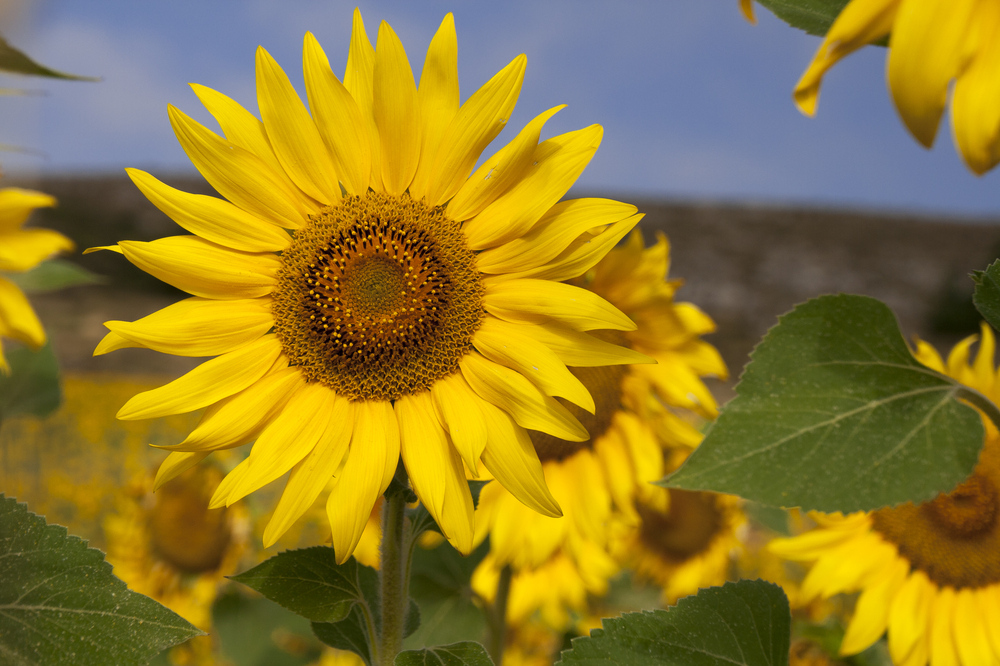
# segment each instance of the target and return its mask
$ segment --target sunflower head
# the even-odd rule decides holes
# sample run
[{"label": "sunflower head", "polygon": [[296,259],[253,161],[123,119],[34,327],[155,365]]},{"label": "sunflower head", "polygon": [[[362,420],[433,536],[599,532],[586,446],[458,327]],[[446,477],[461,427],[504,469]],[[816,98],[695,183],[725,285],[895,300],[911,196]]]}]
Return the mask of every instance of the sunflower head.
[{"label": "sunflower head", "polygon": [[193,296],[136,322],[112,322],[96,354],[134,345],[174,354],[215,358],[168,385],[132,398],[118,414],[126,420],[205,410],[199,426],[167,457],[157,482],[164,482],[216,451],[255,441],[249,456],[222,481],[209,505],[224,507],[288,473],[287,484],[263,536],[270,545],[324,493],[337,559],[344,561],[357,545],[374,503],[391,481],[401,457],[415,492],[453,544],[466,553],[473,544],[473,506],[464,471],[484,468],[521,502],[547,517],[562,513],[548,486],[528,431],[579,443],[589,436],[580,420],[558,397],[592,414],[596,406],[585,385],[566,367],[624,364],[640,355],[589,335],[592,330],[627,331],[636,327],[622,311],[594,293],[566,282],[587,273],[639,220],[635,207],[601,198],[560,201],[595,153],[603,132],[597,125],[541,140],[542,127],[562,106],[541,113],[493,155],[481,154],[505,126],[520,91],[527,59],[521,54],[462,103],[457,79],[457,36],[449,14],[431,41],[418,82],[396,33],[383,22],[374,47],[356,10],[345,74],[338,78],[318,41],[309,33],[304,40],[305,103],[265,48],[256,54],[259,118],[219,92],[195,85],[195,92],[221,126],[221,137],[172,106],[168,112],[178,139],[196,167],[223,198],[181,193],[140,170],[128,173],[152,202],[192,234],[145,243],[124,241],[109,249]]}]

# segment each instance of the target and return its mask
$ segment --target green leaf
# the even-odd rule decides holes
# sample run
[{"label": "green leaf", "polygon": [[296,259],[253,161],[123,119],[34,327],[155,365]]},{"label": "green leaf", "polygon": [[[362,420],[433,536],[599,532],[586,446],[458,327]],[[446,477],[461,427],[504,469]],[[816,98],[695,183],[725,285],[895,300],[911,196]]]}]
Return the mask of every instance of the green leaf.
[{"label": "green leaf", "polygon": [[559,664],[597,666],[783,666],[788,664],[791,620],[788,602],[780,587],[768,582],[743,580],[718,587],[703,589],[696,595],[681,599],[676,606],[666,610],[645,611],[602,620],[603,629],[593,629],[590,636],[573,639],[571,649],[562,653]]},{"label": "green leaf", "polygon": [[369,631],[366,619],[359,606],[354,606],[345,620],[335,623],[312,623],[312,629],[317,638],[325,644],[334,648],[353,652],[362,658],[368,666],[372,666],[373,662]]},{"label": "green leaf", "polygon": [[314,622],[338,622],[345,619],[356,604],[364,604],[366,597],[378,598],[378,574],[373,568],[361,565],[352,557],[342,565],[336,564],[334,549],[324,546],[282,552],[249,570],[231,578],[259,592],[272,601]]},{"label": "green leaf", "polygon": [[984,271],[974,271],[972,278],[976,285],[973,297],[973,302],[976,308],[986,321],[996,330],[1000,330],[1000,260],[997,260]]},{"label": "green leaf", "polygon": [[8,274],[7,277],[25,292],[35,293],[59,290],[67,287],[103,283],[104,278],[69,261],[57,259],[51,259],[41,263],[31,270],[23,273]]},{"label": "green leaf", "polygon": [[394,666],[492,666],[493,663],[484,647],[478,643],[466,641],[444,646],[404,651],[397,655],[394,662]]},{"label": "green leaf", "polygon": [[99,550],[88,548],[85,540],[69,535],[64,527],[46,524],[43,518],[27,511],[26,506],[0,494],[0,663],[31,665],[145,664],[162,650],[202,633],[179,616],[148,597],[129,591],[124,583],[112,574],[112,568]]},{"label": "green leaf", "polygon": [[11,73],[73,80],[90,81],[99,81],[99,78],[80,76],[66,73],[49,68],[34,61],[24,53],[11,45],[0,35],[0,71]]},{"label": "green leaf", "polygon": [[482,609],[474,603],[470,580],[472,573],[489,551],[489,541],[485,541],[468,556],[464,557],[446,542],[433,549],[417,548],[412,556],[410,593],[420,606],[422,619],[419,629],[407,643],[408,647],[445,644],[484,636],[487,621]]},{"label": "green leaf", "polygon": [[250,596],[247,591],[232,586],[231,591],[220,596],[213,606],[213,637],[217,643],[220,656],[217,663],[244,666],[305,666],[316,663],[321,654],[322,644],[313,636],[309,621],[269,600],[256,595]]},{"label": "green leaf", "polygon": [[983,443],[984,429],[977,411],[955,399],[958,394],[989,409],[990,403],[959,383],[920,364],[907,348],[891,310],[877,300],[862,296],[838,295],[815,298],[781,317],[756,348],[732,399],[696,450],[679,470],[660,482],[664,486],[731,493],[769,505],[844,512],[867,510],[908,501],[922,502],[951,489],[971,473]]},{"label": "green leaf", "polygon": [[757,0],[760,4],[772,11],[776,16],[792,26],[801,29],[810,34],[824,36],[833,22],[849,0]]},{"label": "green leaf", "polygon": [[8,375],[0,374],[0,420],[21,414],[27,414],[42,417],[56,410],[61,402],[61,393],[58,364],[50,344],[46,345],[35,352],[21,345],[4,351],[12,372]]}]

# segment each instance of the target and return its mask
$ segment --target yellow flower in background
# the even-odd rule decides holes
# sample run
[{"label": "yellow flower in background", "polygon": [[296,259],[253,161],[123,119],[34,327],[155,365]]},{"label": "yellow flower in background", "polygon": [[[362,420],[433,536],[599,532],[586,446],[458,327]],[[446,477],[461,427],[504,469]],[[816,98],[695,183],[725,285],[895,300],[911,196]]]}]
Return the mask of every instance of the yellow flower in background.
[{"label": "yellow flower in background", "polygon": [[740,0],[740,9],[743,14],[745,19],[751,24],[755,25],[757,21],[754,13],[753,0]]},{"label": "yellow flower in background", "polygon": [[[861,652],[887,632],[889,651],[895,664],[921,666],[926,663],[971,666],[1000,663],[1000,447],[1000,435],[993,424],[985,418],[986,439],[976,467],[970,477],[953,491],[920,505],[906,504],[865,514],[812,514],[820,527],[799,536],[772,541],[771,550],[788,559],[814,563],[801,588],[805,598],[828,597],[841,592],[862,591],[839,651],[843,656]],[[994,365],[995,338],[990,328],[983,324],[978,355],[970,361],[970,346],[977,336],[964,339],[950,353],[946,363],[928,343],[919,342],[915,356],[927,366],[961,381],[995,402],[1000,402],[1000,378]]]},{"label": "yellow flower in background", "polygon": [[[40,192],[16,188],[0,189],[0,338],[11,338],[37,350],[46,343],[46,334],[38,318],[21,289],[3,274],[25,272],[54,255],[74,249],[73,241],[53,230],[34,228],[22,228],[30,215],[37,208],[55,206],[57,201],[51,196]],[[0,343],[0,372],[9,373],[10,369]]]},{"label": "yellow flower in background", "polygon": [[[107,516],[104,521],[108,560],[114,571],[132,590],[148,596],[163,604],[202,630],[210,631],[212,624],[211,608],[227,576],[236,573],[249,541],[250,517],[241,505],[228,508],[208,509],[208,500],[224,474],[214,467],[208,465],[190,470],[162,486],[153,494],[153,474],[147,474],[131,482],[118,496],[117,511]],[[195,638],[171,652],[173,663],[213,664],[214,660],[211,636]]]},{"label": "yellow flower in background", "polygon": [[636,573],[640,579],[650,581],[662,588],[664,604],[673,604],[681,597],[696,593],[699,588],[721,585],[732,576],[736,552],[742,547],[738,532],[746,520],[736,497],[711,493],[659,488],[669,499],[654,505],[639,504],[638,511],[641,521],[638,526],[624,525],[612,540],[612,551],[622,564]]},{"label": "yellow flower in background", "polygon": [[136,169],[128,173],[150,201],[193,234],[111,247],[148,272],[193,296],[136,322],[112,321],[96,355],[134,345],[185,356],[218,356],[171,383],[133,398],[119,411],[119,419],[146,419],[207,408],[201,422],[160,468],[159,484],[218,450],[255,441],[249,456],[221,482],[211,506],[228,505],[291,472],[263,539],[270,545],[335,481],[326,503],[338,561],[346,561],[358,543],[375,501],[388,485],[401,457],[416,493],[456,548],[468,553],[473,543],[473,506],[464,471],[484,468],[520,500],[544,515],[559,516],[526,428],[574,441],[587,440],[587,430],[553,395],[593,411],[593,398],[565,366],[581,363],[620,363],[634,356],[588,335],[591,329],[633,330],[633,322],[595,294],[562,282],[586,272],[638,222],[634,206],[586,198],[559,202],[597,150],[603,130],[595,125],[538,143],[542,126],[561,106],[545,111],[474,171],[481,153],[506,124],[520,90],[526,59],[521,55],[460,105],[453,16],[447,15],[430,44],[418,87],[402,46],[391,28],[382,22],[374,49],[356,12],[345,78],[338,80],[317,40],[307,33],[303,50],[308,109],[278,65],[262,47],[256,52],[259,120],[228,97],[199,85],[193,88],[226,134],[220,137],[171,106],[169,113],[175,133],[191,160],[223,199],[183,193]]},{"label": "yellow flower in background", "polygon": [[[614,344],[633,350],[635,365],[579,367],[572,371],[593,396],[597,408],[593,415],[567,403],[567,408],[585,425],[592,438],[582,442],[568,442],[534,431],[530,439],[539,456],[548,486],[564,511],[564,517],[556,520],[528,510],[500,484],[487,484],[481,492],[476,526],[478,542],[489,534],[491,552],[477,570],[473,588],[485,598],[492,599],[500,571],[506,564],[514,568],[510,597],[511,617],[518,618],[540,608],[551,627],[565,628],[570,620],[566,611],[583,612],[588,594],[602,596],[618,567],[607,551],[609,532],[615,514],[625,515],[625,522],[636,524],[640,517],[639,508],[662,504],[667,492],[649,484],[665,475],[665,450],[690,451],[702,438],[694,422],[716,416],[717,404],[701,378],[709,375],[725,378],[727,370],[716,349],[699,337],[714,330],[714,322],[692,304],[673,301],[680,281],[666,279],[669,268],[669,244],[662,234],[655,245],[646,248],[640,232],[634,232],[622,246],[613,250],[578,283],[613,304],[638,324],[634,332],[606,331],[600,333],[610,351]],[[577,360],[581,365],[607,362],[601,355]],[[642,363],[652,357],[657,364]]]},{"label": "yellow flower in background", "polygon": [[968,167],[977,174],[984,174],[1000,161],[1000,4],[987,0],[850,0],[833,23],[813,60],[795,88],[794,98],[800,110],[807,115],[814,115],[823,76],[841,58],[866,45],[890,35],[887,59],[887,81],[894,104],[908,130],[925,148],[932,146],[948,97],[951,84],[951,118],[955,143]]}]

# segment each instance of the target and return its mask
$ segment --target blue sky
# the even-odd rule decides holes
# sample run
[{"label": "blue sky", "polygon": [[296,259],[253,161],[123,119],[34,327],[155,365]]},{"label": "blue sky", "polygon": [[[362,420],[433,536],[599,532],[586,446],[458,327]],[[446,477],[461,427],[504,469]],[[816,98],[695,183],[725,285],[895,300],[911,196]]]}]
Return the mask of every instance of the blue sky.
[{"label": "blue sky", "polygon": [[[975,178],[955,155],[946,118],[934,149],[926,152],[909,137],[895,115],[884,84],[884,50],[870,47],[843,62],[829,74],[816,119],[803,118],[791,103],[791,90],[820,41],[791,28],[758,6],[759,25],[751,26],[742,19],[735,0],[682,0],[620,3],[546,0],[419,2],[400,0],[359,4],[372,38],[384,19],[399,33],[417,73],[428,42],[446,11],[455,13],[459,42],[459,68],[463,99],[519,53],[528,54],[528,68],[518,107],[501,139],[508,139],[531,117],[556,104],[570,105],[545,127],[549,135],[599,122],[606,129],[601,149],[578,183],[578,190],[620,196],[873,208],[950,215],[1000,217],[1000,173]],[[213,127],[187,83],[196,82],[220,90],[256,111],[253,52],[260,43],[280,62],[293,81],[301,82],[301,39],[308,29],[320,39],[337,71],[345,65],[353,4],[329,0],[173,0],[156,3],[107,0],[82,2],[35,2],[19,21],[0,28],[14,44],[48,66],[104,78],[100,84],[5,78],[0,84],[45,90],[45,96],[0,98],[0,142],[39,149],[45,157],[11,154],[0,156],[5,171],[26,174],[119,173],[127,166],[145,168],[160,176],[193,171],[172,134],[166,115],[169,102]]]}]

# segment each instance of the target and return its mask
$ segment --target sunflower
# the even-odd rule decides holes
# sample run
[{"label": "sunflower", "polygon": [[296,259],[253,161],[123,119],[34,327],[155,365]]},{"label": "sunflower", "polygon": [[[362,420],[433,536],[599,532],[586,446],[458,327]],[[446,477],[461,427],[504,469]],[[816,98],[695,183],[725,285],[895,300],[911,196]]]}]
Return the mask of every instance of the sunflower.
[{"label": "sunflower", "polygon": [[[55,206],[56,201],[52,196],[39,192],[16,188],[0,189],[0,338],[12,338],[36,350],[46,343],[46,334],[38,318],[21,289],[2,273],[20,273],[33,268],[43,261],[58,253],[70,251],[74,248],[73,242],[61,234],[52,230],[36,228],[23,229],[22,226],[35,208]],[[0,372],[8,374],[11,370],[0,345]]]},{"label": "sunflower", "polygon": [[954,80],[951,96],[951,113],[954,141],[967,166],[977,174],[986,173],[1000,160],[1000,3],[986,1],[962,0],[851,0],[833,22],[813,60],[795,87],[794,98],[799,109],[807,115],[814,116],[823,75],[840,59],[867,44],[881,40],[891,33],[887,61],[887,80],[894,104],[905,125],[917,141],[928,148],[933,144],[939,123],[949,96],[949,88]]},{"label": "sunflower", "polygon": [[[702,438],[692,421],[714,417],[717,403],[700,378],[707,375],[726,377],[726,367],[714,347],[699,338],[715,329],[712,321],[692,304],[673,301],[680,281],[666,279],[669,267],[669,244],[662,234],[655,245],[645,248],[641,233],[635,231],[623,245],[612,251],[579,283],[628,314],[638,324],[635,332],[603,331],[604,340],[632,349],[639,364],[576,368],[572,372],[593,395],[597,408],[592,415],[570,404],[566,405],[590,431],[591,439],[580,443],[562,441],[543,433],[531,433],[531,441],[540,458],[548,486],[566,514],[560,521],[530,511],[502,486],[490,483],[481,491],[477,538],[490,534],[491,553],[479,568],[493,570],[474,579],[475,590],[489,600],[501,567],[512,566],[511,608],[519,603],[524,612],[540,607],[552,626],[564,629],[569,617],[558,605],[581,612],[588,594],[602,596],[618,567],[607,552],[609,528],[616,514],[632,525],[638,522],[645,507],[664,502],[666,493],[648,483],[664,476],[665,450],[689,450]],[[657,364],[641,363],[652,358]]]},{"label": "sunflower", "polygon": [[[201,629],[208,631],[212,626],[211,607],[227,576],[236,572],[249,543],[250,521],[247,512],[239,505],[225,509],[208,509],[209,497],[224,475],[214,467],[207,465],[190,470],[165,484],[153,495],[153,474],[147,474],[133,480],[119,493],[116,511],[105,518],[104,525],[108,560],[113,566],[115,575],[125,581],[131,589],[155,599]],[[175,663],[213,663],[211,637],[197,637],[171,655]]]},{"label": "sunflower", "polygon": [[[1000,663],[1000,449],[1000,435],[993,423],[984,418],[986,433],[984,446],[972,475],[957,488],[921,505],[905,504],[868,513],[813,515],[820,527],[802,535],[772,541],[769,548],[785,558],[814,563],[801,588],[805,597],[828,597],[841,592],[862,591],[840,648],[842,656],[862,652],[887,631],[889,651],[895,663],[910,666],[945,663],[967,666]],[[919,341],[915,355],[926,366],[950,376],[1000,403],[1000,378],[994,365],[995,338],[989,326],[983,325],[977,357],[970,361],[970,346],[977,336],[964,339],[950,353],[946,363],[929,344]]]},{"label": "sunflower", "polygon": [[547,487],[526,429],[576,441],[587,440],[587,431],[553,395],[594,410],[593,399],[565,365],[625,362],[634,356],[587,334],[591,329],[633,330],[633,322],[594,293],[560,282],[587,271],[638,222],[634,207],[602,199],[560,200],[599,147],[602,129],[592,126],[538,142],[543,125],[561,106],[540,114],[504,147],[475,167],[481,152],[505,126],[521,87],[526,59],[521,55],[459,105],[454,19],[448,14],[430,43],[418,88],[399,38],[385,22],[373,49],[357,10],[343,83],[312,34],[305,34],[304,68],[308,110],[279,66],[262,47],[256,52],[259,120],[228,97],[198,85],[194,90],[224,130],[224,139],[173,107],[168,110],[177,137],[196,167],[225,199],[182,193],[135,169],[128,173],[150,201],[195,235],[111,246],[134,264],[193,296],[136,322],[107,322],[110,331],[95,353],[136,345],[178,355],[218,356],[163,387],[135,396],[118,412],[119,419],[143,419],[207,408],[199,425],[161,467],[161,482],[216,451],[256,440],[248,457],[227,476],[212,499],[212,507],[230,504],[290,472],[263,540],[270,545],[336,479],[326,502],[337,559],[343,563],[354,550],[374,504],[394,476],[400,457],[417,495],[458,550],[469,552],[473,541],[473,506],[464,471],[482,466],[524,503],[547,516],[560,516],[560,508]]}]

